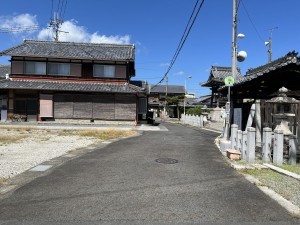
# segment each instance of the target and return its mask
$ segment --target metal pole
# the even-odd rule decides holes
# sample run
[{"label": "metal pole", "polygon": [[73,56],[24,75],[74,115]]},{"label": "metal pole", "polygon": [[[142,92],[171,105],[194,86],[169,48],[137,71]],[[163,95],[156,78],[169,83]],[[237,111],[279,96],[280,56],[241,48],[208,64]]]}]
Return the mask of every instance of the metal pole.
[{"label": "metal pole", "polygon": [[268,63],[272,62],[272,38],[270,35],[268,46],[269,47],[268,50]]},{"label": "metal pole", "polygon": [[167,101],[168,89],[168,74],[166,74],[166,87],[165,91],[166,91],[165,96],[165,100],[164,115],[166,119],[167,110],[166,109],[167,105]]},{"label": "metal pole", "polygon": [[237,58],[237,46],[236,42],[237,36],[237,0],[233,0],[233,15],[232,38],[232,75],[234,79],[235,80],[236,80],[236,76]]},{"label": "metal pole", "polygon": [[185,89],[184,96],[184,103],[183,101],[184,107],[184,116],[185,114],[185,107],[186,95],[185,97],[186,93],[186,80],[185,78],[185,82],[184,91]]}]

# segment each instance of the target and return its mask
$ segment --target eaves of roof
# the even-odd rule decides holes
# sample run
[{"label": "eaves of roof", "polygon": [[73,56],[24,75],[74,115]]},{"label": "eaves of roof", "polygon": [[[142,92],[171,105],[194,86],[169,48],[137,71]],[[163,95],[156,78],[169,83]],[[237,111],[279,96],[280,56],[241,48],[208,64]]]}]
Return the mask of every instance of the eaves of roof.
[{"label": "eaves of roof", "polygon": [[[290,52],[286,55],[276,60],[272,61],[272,62],[256,68],[247,70],[246,76],[245,76],[235,81],[234,85],[232,86],[238,86],[262,76],[271,72],[289,65],[292,64],[300,65],[300,58],[296,56],[299,54],[294,51]],[[223,86],[219,88],[219,90],[223,90],[228,87],[224,86]]]},{"label": "eaves of roof", "polygon": [[[207,81],[202,83],[201,82],[201,86],[206,87],[211,87],[215,85],[220,85],[218,86],[224,85],[224,81],[226,77],[231,76],[232,76],[232,69],[231,67],[217,66],[212,66],[211,68],[210,75]],[[240,68],[237,68],[237,69],[236,79],[240,79],[244,76],[241,75]]]},{"label": "eaves of roof", "polygon": [[126,83],[119,84],[115,83],[102,83],[80,82],[73,82],[51,81],[25,80],[14,80],[6,79],[0,81],[0,89],[12,89],[35,90],[43,90],[60,91],[83,92],[88,92],[111,93],[142,93],[146,92],[142,88]]},{"label": "eaves of roof", "polygon": [[185,94],[185,90],[184,86],[176,85],[155,85],[151,86],[150,84],[150,92],[153,93],[166,93],[166,89],[167,91],[167,93],[172,94]]}]

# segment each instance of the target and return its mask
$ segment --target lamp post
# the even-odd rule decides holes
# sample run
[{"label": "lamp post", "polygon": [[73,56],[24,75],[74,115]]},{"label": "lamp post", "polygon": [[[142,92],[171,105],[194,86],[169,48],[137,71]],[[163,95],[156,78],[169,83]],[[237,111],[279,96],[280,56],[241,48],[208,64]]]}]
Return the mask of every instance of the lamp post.
[{"label": "lamp post", "polygon": [[185,88],[184,99],[184,114],[185,116],[185,112],[186,98],[186,93],[187,95],[186,88],[186,81],[187,79],[191,79],[193,77],[191,76],[187,76],[189,77],[185,78],[185,83],[184,90]]}]

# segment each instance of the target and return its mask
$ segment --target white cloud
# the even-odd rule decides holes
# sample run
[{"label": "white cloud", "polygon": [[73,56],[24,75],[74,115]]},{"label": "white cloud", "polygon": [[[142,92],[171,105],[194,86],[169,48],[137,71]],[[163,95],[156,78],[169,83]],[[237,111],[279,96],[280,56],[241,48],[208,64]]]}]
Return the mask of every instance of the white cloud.
[{"label": "white cloud", "polygon": [[[12,16],[0,16],[0,28],[7,30],[10,30],[13,35],[17,35],[23,38],[29,38],[43,40],[53,40],[54,34],[53,29],[49,28],[45,28],[36,33],[36,29],[39,25],[37,20],[37,16],[26,13],[27,14],[23,14]],[[102,35],[97,32],[91,33],[88,32],[87,28],[83,26],[79,26],[77,21],[73,20],[69,20],[64,22],[63,22],[60,28],[59,39],[60,41],[83,42],[119,44],[129,44],[131,39],[130,35]]]},{"label": "white cloud", "polygon": [[130,37],[129,35],[121,36],[114,36],[98,35],[98,33],[93,33],[91,36],[91,41],[89,42],[96,43],[106,43],[123,44],[129,44],[130,42]]},{"label": "white cloud", "polygon": [[[63,31],[59,33],[59,41],[83,42],[99,43],[120,44],[129,44],[130,42],[130,36],[128,35],[121,36],[117,35],[115,36],[111,36],[101,35],[96,32],[92,34],[90,34],[84,26],[79,26],[77,21],[73,20],[68,20],[70,21],[66,21],[62,24],[60,30]],[[49,29],[44,29],[38,33],[38,39],[52,39],[53,33],[55,31],[51,30],[49,33]]]},{"label": "white cloud", "polygon": [[32,32],[38,27],[38,23],[36,17],[36,15],[24,14],[19,14],[21,15],[13,16],[1,16],[0,19],[0,28],[5,29],[14,33],[23,31],[24,32]]},{"label": "white cloud", "polygon": [[176,76],[181,76],[185,74],[183,71],[180,71],[174,74]]}]

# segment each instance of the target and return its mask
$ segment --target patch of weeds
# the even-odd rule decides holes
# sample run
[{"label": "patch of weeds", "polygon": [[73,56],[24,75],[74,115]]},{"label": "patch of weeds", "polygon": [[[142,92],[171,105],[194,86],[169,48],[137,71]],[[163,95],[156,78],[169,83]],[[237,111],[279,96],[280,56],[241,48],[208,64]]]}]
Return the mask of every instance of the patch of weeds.
[{"label": "patch of weeds", "polygon": [[38,140],[45,142],[51,139],[49,138],[51,137],[40,137],[40,139]]},{"label": "patch of weeds", "polygon": [[136,135],[136,132],[131,130],[127,131],[114,129],[108,129],[106,130],[86,130],[78,131],[78,135],[86,137],[92,137],[103,140],[109,140],[124,137],[128,137]]},{"label": "patch of weeds", "polygon": [[62,136],[74,135],[78,135],[84,137],[89,137],[96,138],[102,140],[109,140],[124,137],[128,137],[133,136],[137,134],[135,131],[130,131],[132,130],[127,131],[114,129],[108,129],[104,130],[64,130],[58,133]]},{"label": "patch of weeds", "polygon": [[23,139],[28,137],[28,135],[1,135],[0,138],[0,143],[2,144],[6,144],[15,143]]},{"label": "patch of weeds", "polygon": [[58,135],[61,136],[76,135],[77,135],[76,132],[77,131],[71,130],[63,130],[59,132]]},{"label": "patch of weeds", "polygon": [[3,184],[7,184],[8,183],[8,179],[2,178],[0,178],[0,185]]}]

